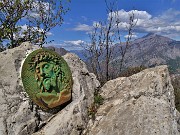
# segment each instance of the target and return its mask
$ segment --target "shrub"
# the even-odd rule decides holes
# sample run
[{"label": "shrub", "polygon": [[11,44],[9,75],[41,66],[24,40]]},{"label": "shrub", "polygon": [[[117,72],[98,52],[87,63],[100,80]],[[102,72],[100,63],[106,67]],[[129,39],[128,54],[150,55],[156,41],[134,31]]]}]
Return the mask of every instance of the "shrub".
[{"label": "shrub", "polygon": [[95,114],[97,113],[97,109],[98,109],[100,105],[102,105],[104,100],[100,94],[99,95],[99,91],[95,91],[94,96],[94,101],[88,108],[88,113],[89,117],[93,120],[95,120]]}]

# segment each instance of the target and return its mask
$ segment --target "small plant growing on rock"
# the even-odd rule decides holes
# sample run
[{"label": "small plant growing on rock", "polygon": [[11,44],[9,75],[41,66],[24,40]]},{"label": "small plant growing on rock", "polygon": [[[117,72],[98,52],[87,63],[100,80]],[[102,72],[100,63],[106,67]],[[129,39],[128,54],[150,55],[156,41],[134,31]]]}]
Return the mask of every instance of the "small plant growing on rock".
[{"label": "small plant growing on rock", "polygon": [[100,94],[96,94],[98,95],[95,95],[94,99],[94,103],[98,105],[102,105],[103,104],[103,100],[104,100]]},{"label": "small plant growing on rock", "polygon": [[99,91],[95,91],[94,96],[94,101],[88,108],[88,116],[93,120],[95,120],[95,115],[97,112],[97,108],[98,110],[99,106],[103,104],[104,99],[103,98],[99,93]]},{"label": "small plant growing on rock", "polygon": [[93,120],[95,120],[95,115],[97,112],[97,107],[95,103],[92,103],[88,109],[88,116]]}]

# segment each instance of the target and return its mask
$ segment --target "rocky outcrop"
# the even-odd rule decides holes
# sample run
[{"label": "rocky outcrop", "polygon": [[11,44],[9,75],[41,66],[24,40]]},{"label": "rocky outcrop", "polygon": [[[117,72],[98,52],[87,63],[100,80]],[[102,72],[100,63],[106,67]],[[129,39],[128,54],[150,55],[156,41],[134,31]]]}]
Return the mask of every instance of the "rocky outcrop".
[{"label": "rocky outcrop", "polygon": [[9,135],[22,134],[26,131],[27,133],[31,133],[37,130],[38,120],[38,118],[35,111],[30,111],[33,109],[30,105],[30,103],[27,99],[26,93],[25,93],[21,84],[20,73],[21,63],[25,57],[27,52],[34,49],[36,49],[39,47],[33,46],[27,43],[25,43],[18,47],[13,49],[9,49],[0,53],[0,113],[0,135]]},{"label": "rocky outcrop", "polygon": [[109,81],[101,88],[102,93],[101,94],[105,101],[103,105],[98,109],[94,123],[90,121],[87,129],[83,134],[92,135],[179,135],[177,122],[178,120],[179,114],[175,108],[174,101],[174,91],[170,79],[168,72],[167,66],[160,66],[155,68],[147,69],[141,72],[130,77],[124,77]]},{"label": "rocky outcrop", "polygon": [[72,72],[73,82],[73,90],[72,96],[73,98],[71,103],[62,110],[50,121],[44,126],[42,130],[38,132],[33,134],[34,135],[78,135],[82,133],[82,131],[86,129],[87,124],[89,120],[87,109],[90,106],[94,99],[94,93],[96,89],[98,89],[99,85],[99,81],[97,81],[95,75],[91,73],[89,73],[85,65],[76,55],[69,53],[64,56],[63,56],[66,61],[69,65]]},{"label": "rocky outcrop", "polygon": [[57,135],[58,134],[79,134],[86,127],[88,120],[87,107],[93,102],[94,96],[94,91],[99,87],[99,83],[96,78],[94,74],[89,73],[85,65],[77,56],[73,54],[67,53],[64,57],[71,69],[74,83],[73,86],[72,101],[63,108],[58,108],[54,110],[48,111],[43,110],[31,102],[23,88],[20,75],[21,69],[21,65],[27,54],[29,52],[38,48],[28,43],[24,43],[24,44],[20,46],[13,49],[10,49],[0,53],[0,113],[0,135],[30,135],[34,133],[37,134]]},{"label": "rocky outcrop", "polygon": [[170,79],[167,66],[160,66],[155,68],[147,69],[137,74],[127,77],[122,77],[109,81],[100,89],[101,95],[104,99],[104,104],[100,106],[97,111],[95,120],[90,120],[88,116],[88,107],[90,107],[94,100],[94,92],[98,89],[100,85],[94,74],[88,72],[86,66],[76,55],[69,53],[63,56],[70,67],[73,78],[72,101],[65,105],[65,106],[47,111],[40,109],[37,105],[33,104],[24,90],[22,84],[20,75],[21,65],[27,54],[29,52],[38,48],[28,43],[24,43],[24,44],[13,49],[10,49],[0,53],[0,112],[0,135],[80,135],[179,135],[178,129],[180,129],[178,123],[180,123],[180,115],[175,108],[174,101],[174,91]]},{"label": "rocky outcrop", "polygon": [[48,48],[46,49],[52,50],[61,55],[62,56],[68,53],[68,51],[63,48],[59,48],[51,46],[49,46],[45,48]]}]

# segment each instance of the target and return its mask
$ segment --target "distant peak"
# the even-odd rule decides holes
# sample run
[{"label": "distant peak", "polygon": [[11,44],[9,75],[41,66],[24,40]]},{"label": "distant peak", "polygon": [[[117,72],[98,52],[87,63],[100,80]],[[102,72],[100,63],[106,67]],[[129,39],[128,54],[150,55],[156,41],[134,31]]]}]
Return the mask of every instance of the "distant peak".
[{"label": "distant peak", "polygon": [[147,37],[157,35],[154,33],[149,33],[146,35],[142,37],[145,38]]}]

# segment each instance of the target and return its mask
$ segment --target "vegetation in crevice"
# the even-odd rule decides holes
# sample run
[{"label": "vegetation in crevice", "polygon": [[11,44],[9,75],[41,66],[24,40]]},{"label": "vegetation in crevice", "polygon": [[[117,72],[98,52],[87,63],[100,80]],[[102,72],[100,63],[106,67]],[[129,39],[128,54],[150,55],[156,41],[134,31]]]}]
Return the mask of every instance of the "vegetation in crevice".
[{"label": "vegetation in crevice", "polygon": [[98,109],[100,105],[102,105],[104,100],[102,96],[100,95],[99,90],[96,90],[94,93],[94,101],[88,108],[88,116],[93,120],[95,120],[95,116],[97,112],[97,108]]}]

